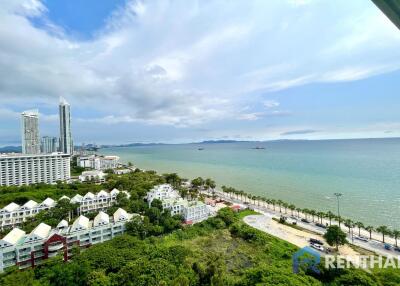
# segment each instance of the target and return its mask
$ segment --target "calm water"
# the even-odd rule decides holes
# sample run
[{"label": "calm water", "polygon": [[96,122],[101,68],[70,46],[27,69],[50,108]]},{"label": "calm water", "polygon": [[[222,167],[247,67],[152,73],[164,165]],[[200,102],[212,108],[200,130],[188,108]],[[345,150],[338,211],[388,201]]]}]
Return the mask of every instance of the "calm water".
[{"label": "calm water", "polygon": [[[227,185],[255,194],[290,202],[300,207],[336,211],[336,201],[333,197],[333,193],[338,192],[344,193],[341,202],[341,211],[344,215],[371,225],[386,225],[400,228],[400,139],[367,139],[361,140],[297,141],[283,141],[259,143],[236,143],[167,145],[102,149],[101,153],[118,155],[124,163],[130,161],[141,168],[151,169],[161,172],[176,172],[187,179],[197,176],[214,178],[218,186]],[[257,145],[266,148],[261,150],[251,149]],[[200,152],[199,147],[205,148]]]}]

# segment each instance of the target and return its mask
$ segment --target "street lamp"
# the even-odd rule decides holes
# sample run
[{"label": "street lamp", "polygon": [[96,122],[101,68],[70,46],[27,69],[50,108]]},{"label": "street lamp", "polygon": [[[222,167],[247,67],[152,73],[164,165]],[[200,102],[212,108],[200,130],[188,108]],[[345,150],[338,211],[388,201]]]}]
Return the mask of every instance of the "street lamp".
[{"label": "street lamp", "polygon": [[339,229],[340,227],[341,218],[340,215],[340,211],[339,198],[343,195],[340,193],[334,193],[335,197],[336,195],[337,201],[338,216],[339,222]]}]

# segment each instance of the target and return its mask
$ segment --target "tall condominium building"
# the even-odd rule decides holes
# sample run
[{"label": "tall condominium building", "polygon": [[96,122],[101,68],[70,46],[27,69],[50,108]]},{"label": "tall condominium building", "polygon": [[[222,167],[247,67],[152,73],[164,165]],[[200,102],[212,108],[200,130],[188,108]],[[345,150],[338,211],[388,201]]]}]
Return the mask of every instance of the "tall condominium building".
[{"label": "tall condominium building", "polygon": [[21,114],[22,130],[21,128],[22,134],[22,153],[27,154],[40,154],[40,147],[39,124],[39,114],[38,110],[28,110],[30,111],[25,111]]},{"label": "tall condominium building", "polygon": [[55,183],[58,181],[70,180],[70,156],[66,154],[55,153],[53,154],[0,154],[0,186],[19,185],[26,185],[38,183]]},{"label": "tall condominium building", "polygon": [[73,143],[71,131],[70,118],[70,106],[69,104],[64,98],[60,97],[59,111],[60,129],[60,152],[67,154],[73,154]]},{"label": "tall condominium building", "polygon": [[57,137],[43,136],[41,139],[41,152],[46,154],[50,153],[57,152],[58,146],[58,139]]}]

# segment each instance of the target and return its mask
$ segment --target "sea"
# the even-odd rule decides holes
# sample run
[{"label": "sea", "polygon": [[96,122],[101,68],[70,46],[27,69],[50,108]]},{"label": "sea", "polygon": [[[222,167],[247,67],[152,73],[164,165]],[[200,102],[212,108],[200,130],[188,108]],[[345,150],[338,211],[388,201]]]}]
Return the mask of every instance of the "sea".
[{"label": "sea", "polygon": [[139,168],[164,173],[176,172],[182,177],[190,179],[200,176],[204,178],[213,178],[219,188],[223,185],[233,187],[251,194],[282,200],[300,207],[337,213],[337,200],[333,193],[342,193],[339,203],[341,215],[371,226],[385,225],[394,228],[400,229],[400,138],[384,139],[314,140],[255,142],[210,143],[136,146],[132,147],[113,147],[100,149],[99,153],[107,155],[118,155],[123,163],[131,162]]}]

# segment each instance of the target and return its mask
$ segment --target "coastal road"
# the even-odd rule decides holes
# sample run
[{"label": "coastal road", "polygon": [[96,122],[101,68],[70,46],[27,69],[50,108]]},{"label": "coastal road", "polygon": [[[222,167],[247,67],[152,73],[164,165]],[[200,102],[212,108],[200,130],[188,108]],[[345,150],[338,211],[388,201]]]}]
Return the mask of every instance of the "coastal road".
[{"label": "coastal road", "polygon": [[[383,243],[375,239],[368,240],[367,242],[362,241],[354,238],[354,236],[348,234],[347,239],[350,243],[354,245],[375,253],[379,255],[390,257],[398,257],[400,253],[393,250],[386,250]],[[289,214],[280,213],[279,211],[275,211],[262,205],[254,204],[249,200],[245,201],[232,197],[223,192],[219,191],[215,191],[215,195],[226,201],[230,202],[234,204],[240,204],[245,205],[254,210],[263,214],[272,219],[273,217],[278,219],[282,215],[288,216]],[[317,226],[313,223],[305,223],[298,219],[297,221],[297,225],[303,228],[322,236],[326,231],[324,228]],[[348,233],[348,229],[342,225],[342,230]],[[212,194],[209,192],[203,192],[209,195]],[[362,235],[366,236],[365,231]],[[324,221],[325,224],[328,221]],[[374,235],[377,236],[376,232]]]}]

